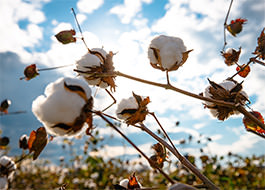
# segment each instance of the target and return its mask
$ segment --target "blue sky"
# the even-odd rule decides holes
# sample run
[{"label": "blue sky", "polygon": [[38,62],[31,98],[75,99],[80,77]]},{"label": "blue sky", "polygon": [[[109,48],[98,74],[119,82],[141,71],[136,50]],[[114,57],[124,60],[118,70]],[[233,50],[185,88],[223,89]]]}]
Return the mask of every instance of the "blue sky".
[{"label": "blue sky", "polygon": [[[24,133],[29,134],[31,130],[36,129],[41,125],[31,112],[31,103],[35,98],[43,93],[46,85],[63,76],[76,76],[72,67],[63,69],[57,71],[43,72],[36,78],[30,81],[20,81],[25,66],[34,63],[40,68],[72,64],[87,52],[81,40],[74,44],[64,45],[58,43],[54,36],[58,31],[75,28],[80,37],[71,9],[74,8],[83,31],[84,36],[89,48],[102,47],[108,51],[118,52],[114,57],[114,65],[117,70],[135,76],[158,82],[166,82],[165,73],[154,69],[150,66],[147,56],[147,49],[151,41],[155,36],[163,34],[182,38],[187,49],[194,49],[185,65],[178,70],[170,73],[172,84],[178,87],[198,94],[204,91],[208,84],[207,77],[219,83],[235,73],[235,67],[226,67],[220,54],[223,44],[223,24],[230,1],[226,0],[189,0],[130,0],[77,0],[39,0],[35,1],[11,0],[2,0],[0,4],[0,70],[0,99],[10,98],[13,103],[9,111],[26,110],[27,114],[4,116],[0,118],[0,127],[3,131],[3,135],[11,136],[11,148],[18,151],[17,146],[18,138]],[[117,78],[116,83],[118,87],[114,95],[117,101],[130,96],[133,90],[136,94],[150,97],[149,110],[156,113],[159,119],[183,154],[189,152],[199,155],[199,149],[193,146],[180,146],[178,141],[191,135],[196,139],[200,139],[200,133],[210,137],[214,140],[208,144],[208,151],[212,154],[225,154],[230,151],[246,155],[257,154],[265,154],[265,141],[259,137],[245,131],[241,121],[242,115],[232,117],[223,122],[217,120],[211,117],[208,110],[204,109],[201,101],[173,92],[139,83],[122,78]],[[227,47],[232,47],[238,49],[241,45],[242,51],[239,64],[246,63],[256,47],[256,39],[265,25],[264,4],[263,0],[243,1],[234,1],[228,21],[239,17],[248,19],[243,31],[235,38],[227,33]],[[265,114],[264,90],[265,75],[264,67],[256,64],[251,67],[252,71],[244,81],[244,88],[252,102],[251,107]],[[109,154],[104,150],[94,154],[100,154],[106,156],[122,156],[122,154],[137,154],[131,147],[124,152],[123,145],[124,141],[110,129],[106,129],[101,121],[95,120],[102,135],[106,137],[110,134],[114,134],[114,139],[106,141]],[[153,141],[136,128],[123,126],[124,132],[135,141],[140,147],[149,151]],[[95,109],[102,109],[112,101],[103,90],[99,90],[95,98]],[[45,149],[42,156],[51,157],[61,140],[59,137]],[[146,125],[156,131],[157,125],[152,117],[147,117]],[[113,106],[107,113],[114,115],[117,106]],[[180,127],[175,127],[175,121],[180,121]],[[242,78],[236,77],[239,82]]]}]

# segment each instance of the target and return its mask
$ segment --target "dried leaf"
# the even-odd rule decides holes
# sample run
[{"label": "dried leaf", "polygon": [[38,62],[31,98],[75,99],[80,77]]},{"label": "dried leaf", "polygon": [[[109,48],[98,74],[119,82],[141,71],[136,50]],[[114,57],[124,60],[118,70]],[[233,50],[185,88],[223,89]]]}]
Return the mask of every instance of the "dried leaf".
[{"label": "dried leaf", "polygon": [[67,44],[69,43],[76,42],[76,38],[74,37],[72,37],[76,34],[75,30],[71,29],[72,30],[68,30],[62,31],[55,35],[56,39],[63,44]]},{"label": "dried leaf", "polygon": [[[247,77],[247,76],[250,72],[250,67],[248,64],[246,67],[244,63],[242,66],[237,66],[236,71],[239,71],[240,71],[239,73],[237,74],[240,76],[244,78]],[[243,70],[241,71],[240,70]]]},{"label": "dried leaf", "polygon": [[265,60],[265,36],[264,32],[265,28],[264,27],[260,35],[257,40],[258,45],[257,46],[255,50],[255,52],[253,52],[253,54],[258,55],[260,56],[258,57],[264,60]]},{"label": "dried leaf", "polygon": [[[263,134],[265,137],[265,130],[263,129],[250,119],[248,117],[244,116],[243,121],[244,127],[245,125],[246,130],[251,130],[257,132],[255,133]],[[262,115],[257,111],[251,111],[250,113],[253,115],[263,123],[264,123],[264,119]]]},{"label": "dried leaf", "polygon": [[3,146],[7,146],[9,143],[9,138],[7,137],[0,137],[0,147]]},{"label": "dried leaf", "polygon": [[44,127],[39,127],[36,132],[34,131],[32,131],[29,138],[29,142],[28,143],[30,152],[34,152],[33,155],[33,160],[36,160],[46,145],[48,141],[47,135],[46,131]]},{"label": "dried leaf", "polygon": [[7,99],[6,99],[2,101],[0,107],[0,112],[2,112],[6,114],[8,113],[8,109],[11,104],[11,101]]},{"label": "dried leaf", "polygon": [[20,80],[24,79],[26,80],[30,80],[34,78],[39,75],[36,65],[37,64],[32,64],[28,66],[24,69],[24,76],[26,77],[21,77]]},{"label": "dried leaf", "polygon": [[133,175],[129,177],[128,189],[133,189],[140,188],[140,184],[139,186],[137,179],[135,175],[135,172]]}]

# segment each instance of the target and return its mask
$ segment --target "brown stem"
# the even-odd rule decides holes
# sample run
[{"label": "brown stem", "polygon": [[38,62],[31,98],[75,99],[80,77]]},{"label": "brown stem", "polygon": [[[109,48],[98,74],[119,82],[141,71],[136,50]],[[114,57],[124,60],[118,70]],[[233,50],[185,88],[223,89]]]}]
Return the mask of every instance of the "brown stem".
[{"label": "brown stem", "polygon": [[53,70],[66,67],[72,66],[75,64],[70,64],[68,65],[59,66],[55,67],[47,68],[37,69],[37,71],[42,71]]},{"label": "brown stem", "polygon": [[89,53],[90,51],[90,50],[87,45],[84,39],[84,37],[79,23],[77,19],[76,14],[73,8],[71,8],[72,11],[76,22],[81,35],[81,38]]},{"label": "brown stem", "polygon": [[249,58],[249,60],[247,64],[245,66],[241,67],[238,65],[240,67],[240,71],[239,69],[233,76],[229,77],[229,79],[232,79],[247,67],[250,63],[255,61],[258,56],[254,57]]},{"label": "brown stem", "polygon": [[105,90],[109,95],[112,99],[113,101],[113,103],[109,105],[109,106],[102,110],[102,112],[106,111],[108,109],[113,105],[116,104],[116,100],[112,94],[106,89]]},{"label": "brown stem", "polygon": [[255,62],[264,66],[265,66],[265,63],[259,60],[255,59],[252,61]]},{"label": "brown stem", "polygon": [[154,112],[153,112],[151,113],[150,113],[154,118],[163,132],[165,136],[166,136],[169,141],[171,145],[175,150],[177,153],[177,150],[174,144],[171,139],[168,135],[166,131],[165,131],[163,127],[157,118]]},{"label": "brown stem", "polygon": [[226,44],[227,46],[226,37],[226,30],[228,17],[232,6],[233,0],[231,0],[227,14],[225,18],[224,25],[224,44],[222,52],[223,51],[224,51]]},{"label": "brown stem", "polygon": [[[139,149],[128,137],[124,134],[114,125],[105,117],[103,116],[101,112],[95,112],[95,114],[97,114],[99,116],[106,122],[117,132],[138,151],[144,158],[148,160],[149,164],[150,163],[154,162],[148,158],[146,154]],[[156,167],[157,171],[158,169],[159,171],[162,175],[164,175],[165,179],[166,177],[168,181],[173,184],[175,183],[163,170],[158,167]],[[155,167],[155,164],[151,164],[154,165]]]},{"label": "brown stem", "polygon": [[191,171],[200,179],[206,184],[208,188],[215,190],[216,190],[220,189],[217,187],[205,176],[193,165],[184,157],[176,150],[173,148],[166,142],[161,138],[159,137],[150,130],[143,124],[141,122],[141,129],[143,130],[155,139],[162,144],[171,152],[179,159],[179,161]]}]

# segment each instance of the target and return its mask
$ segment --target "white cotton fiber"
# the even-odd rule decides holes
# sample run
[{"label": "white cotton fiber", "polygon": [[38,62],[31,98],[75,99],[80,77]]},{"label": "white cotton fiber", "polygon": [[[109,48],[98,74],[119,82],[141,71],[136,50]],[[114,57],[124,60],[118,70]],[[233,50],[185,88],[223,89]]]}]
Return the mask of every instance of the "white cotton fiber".
[{"label": "white cotton fiber", "polygon": [[124,115],[120,114],[123,110],[130,109],[138,109],[138,107],[139,107],[137,102],[135,98],[133,97],[131,97],[127,99],[122,99],[120,103],[118,104],[116,112],[117,116],[119,119],[123,119],[125,120],[129,117],[128,115]]},{"label": "white cotton fiber", "polygon": [[162,67],[166,70],[170,70],[176,64],[180,66],[184,63],[182,62],[183,54],[185,51],[186,53],[186,47],[181,39],[177,37],[166,36],[164,35],[160,35],[152,40],[148,50],[148,57],[151,63],[156,64],[158,63],[153,50],[152,48],[158,49],[160,53]]},{"label": "white cotton fiber", "polygon": [[[82,71],[78,74],[83,75],[89,85],[99,86],[99,87],[103,88],[107,88],[109,85],[101,80],[101,78],[96,78],[92,77],[91,79],[92,73],[91,75],[88,73],[81,73],[84,72],[88,72],[95,68],[101,68],[104,63],[104,62],[100,56],[96,56],[95,54],[91,53],[86,53],[81,59],[76,62],[76,68],[78,71]],[[104,49],[100,48],[94,48],[90,50],[92,51],[90,52],[96,52],[103,56],[104,58],[105,59],[106,59],[107,53]]]},{"label": "white cotton fiber", "polygon": [[86,100],[77,93],[69,90],[65,88],[64,84],[77,86],[82,88],[85,92],[86,99],[89,99],[91,96],[91,90],[85,81],[77,78],[61,78],[50,84],[46,87],[44,94],[38,97],[33,101],[32,106],[32,110],[34,114],[38,119],[39,121],[43,123],[47,131],[55,135],[56,135],[56,128],[50,128],[59,123],[63,123],[69,125],[71,125],[80,114],[83,106],[86,104]]}]

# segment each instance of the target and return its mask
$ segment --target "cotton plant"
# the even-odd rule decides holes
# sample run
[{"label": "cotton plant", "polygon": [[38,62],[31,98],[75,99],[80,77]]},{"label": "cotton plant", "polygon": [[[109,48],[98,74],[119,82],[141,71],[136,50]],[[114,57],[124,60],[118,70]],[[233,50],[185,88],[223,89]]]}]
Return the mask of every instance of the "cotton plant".
[{"label": "cotton plant", "polygon": [[17,167],[15,163],[10,157],[6,156],[2,156],[0,159],[0,189],[8,189],[8,182],[11,182],[13,178],[14,174],[15,171]]},{"label": "cotton plant", "polygon": [[[178,70],[180,66],[181,66],[185,63],[188,58],[188,54],[193,50],[188,50],[188,51],[182,39],[178,37],[168,36],[164,35],[160,35],[156,37],[151,41],[151,42],[148,49],[148,57],[150,61],[150,63],[153,68],[157,69],[168,72],[171,71]],[[169,78],[168,81],[169,83]]]},{"label": "cotton plant", "polygon": [[64,77],[65,78],[60,78],[54,82],[50,83],[46,88],[44,94],[38,97],[33,101],[32,106],[32,111],[39,121],[43,124],[49,134],[56,136],[71,136],[79,134],[87,122],[89,131],[92,127],[92,115],[91,111],[93,106],[93,99],[91,95],[91,89],[84,80],[78,78],[74,78]]},{"label": "cotton plant", "polygon": [[119,184],[114,185],[115,189],[126,190],[132,190],[141,189],[142,187],[142,186],[138,180],[136,175],[135,174],[134,172],[130,177],[129,175],[129,178],[122,179],[119,183]]},{"label": "cotton plant", "polygon": [[79,60],[76,63],[76,71],[85,78],[89,85],[98,86],[101,88],[105,89],[110,86],[111,91],[115,91],[115,85],[114,78],[116,77],[110,76],[104,76],[104,74],[108,74],[113,72],[114,68],[112,59],[114,55],[114,54],[111,50],[108,54],[103,48],[93,48],[87,53]]},{"label": "cotton plant", "polygon": [[134,93],[133,92],[133,96],[126,99],[122,99],[118,105],[116,110],[116,114],[119,119],[123,120],[129,125],[133,125],[137,123],[142,122],[145,120],[146,116],[148,113],[147,104],[150,102],[149,97],[145,97],[137,95]]},{"label": "cotton plant", "polygon": [[[249,102],[247,92],[243,91],[243,87],[241,83],[239,83],[234,80],[226,80],[218,84],[214,82],[209,80],[210,84],[205,90],[204,95],[205,97],[214,99],[215,100],[221,100],[226,102],[230,102],[236,104],[244,106],[246,102]],[[239,111],[233,108],[227,107],[210,102],[205,102],[205,107],[209,109],[213,117],[215,117],[219,119],[220,120],[224,120],[228,118],[229,116],[240,113]]]}]

